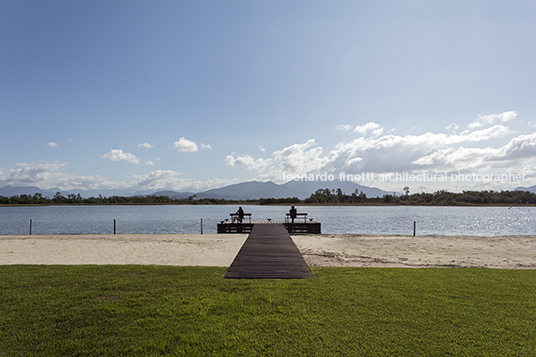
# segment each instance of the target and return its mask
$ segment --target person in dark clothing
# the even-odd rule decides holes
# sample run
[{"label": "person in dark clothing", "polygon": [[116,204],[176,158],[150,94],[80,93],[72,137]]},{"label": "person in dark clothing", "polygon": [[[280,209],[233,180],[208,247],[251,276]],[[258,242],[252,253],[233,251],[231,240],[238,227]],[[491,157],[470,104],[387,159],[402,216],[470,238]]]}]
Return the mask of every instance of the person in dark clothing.
[{"label": "person in dark clothing", "polygon": [[289,210],[291,221],[291,223],[294,223],[294,220],[297,216],[297,209],[293,206],[292,205],[290,210]]},{"label": "person in dark clothing", "polygon": [[244,218],[244,212],[242,208],[243,207],[239,207],[238,212],[237,210],[236,214],[238,217],[237,219],[238,223],[242,223],[242,222]]}]

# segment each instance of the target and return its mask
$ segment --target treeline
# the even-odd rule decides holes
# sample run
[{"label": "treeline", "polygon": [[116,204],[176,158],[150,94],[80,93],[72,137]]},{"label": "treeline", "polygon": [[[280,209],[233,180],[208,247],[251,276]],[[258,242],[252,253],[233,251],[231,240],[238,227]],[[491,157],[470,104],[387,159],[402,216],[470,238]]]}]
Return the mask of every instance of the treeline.
[{"label": "treeline", "polygon": [[378,197],[368,198],[364,193],[357,190],[350,195],[344,194],[341,190],[319,189],[308,198],[304,200],[304,203],[315,204],[377,204],[400,205],[428,205],[451,206],[476,205],[511,205],[536,204],[536,194],[528,191],[464,191],[461,193],[452,193],[445,190],[440,190],[433,193],[419,193],[409,194],[409,190],[407,187],[403,190],[407,193],[400,195],[392,194],[387,194],[382,197]]},{"label": "treeline", "polygon": [[433,193],[419,193],[409,194],[409,189],[404,188],[405,194],[400,195],[394,194],[387,194],[381,197],[367,197],[365,193],[357,190],[351,194],[344,194],[341,189],[318,189],[309,197],[303,200],[296,197],[288,198],[263,198],[256,200],[232,200],[208,198],[199,199],[194,195],[184,198],[175,198],[167,196],[156,195],[140,196],[115,196],[105,197],[101,195],[97,197],[83,198],[78,194],[70,194],[64,197],[59,191],[51,199],[39,193],[32,195],[17,195],[9,197],[0,196],[0,205],[52,205],[65,204],[88,205],[151,205],[174,204],[216,205],[225,204],[295,205],[300,204],[325,205],[427,205],[450,206],[477,205],[523,205],[527,204],[536,205],[536,194],[526,191],[464,191],[460,193],[452,193],[445,190],[440,190]]},{"label": "treeline", "polygon": [[70,194],[64,197],[59,191],[51,199],[39,193],[32,195],[16,195],[9,197],[0,196],[0,204],[8,205],[10,204],[27,205],[50,205],[67,204],[90,205],[151,205],[174,204],[228,204],[245,203],[257,204],[258,200],[239,201],[220,199],[207,198],[197,199],[195,194],[186,198],[176,198],[160,195],[136,196],[114,196],[104,197],[100,195],[97,197],[83,198],[78,194]]}]

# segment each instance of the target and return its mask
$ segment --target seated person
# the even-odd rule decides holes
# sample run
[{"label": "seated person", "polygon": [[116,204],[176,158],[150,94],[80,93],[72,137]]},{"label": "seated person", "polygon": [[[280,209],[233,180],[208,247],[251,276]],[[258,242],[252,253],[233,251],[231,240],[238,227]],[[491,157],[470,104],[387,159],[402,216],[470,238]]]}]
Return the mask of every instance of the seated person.
[{"label": "seated person", "polygon": [[243,207],[239,207],[238,211],[236,213],[237,218],[236,216],[236,218],[238,223],[242,223],[242,222],[244,218],[244,212],[242,208]]},{"label": "seated person", "polygon": [[294,223],[294,220],[297,216],[297,209],[293,206],[292,205],[290,210],[289,210],[291,221],[291,223]]}]

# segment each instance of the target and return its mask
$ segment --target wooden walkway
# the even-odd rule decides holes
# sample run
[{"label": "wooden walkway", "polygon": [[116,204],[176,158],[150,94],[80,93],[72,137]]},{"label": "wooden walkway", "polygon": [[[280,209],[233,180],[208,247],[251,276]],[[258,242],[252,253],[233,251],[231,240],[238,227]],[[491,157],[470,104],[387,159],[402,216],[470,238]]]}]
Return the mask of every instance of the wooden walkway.
[{"label": "wooden walkway", "polygon": [[313,278],[314,276],[283,224],[266,223],[262,224],[258,223],[254,225],[250,234],[225,274],[225,278],[267,279],[290,279]]}]

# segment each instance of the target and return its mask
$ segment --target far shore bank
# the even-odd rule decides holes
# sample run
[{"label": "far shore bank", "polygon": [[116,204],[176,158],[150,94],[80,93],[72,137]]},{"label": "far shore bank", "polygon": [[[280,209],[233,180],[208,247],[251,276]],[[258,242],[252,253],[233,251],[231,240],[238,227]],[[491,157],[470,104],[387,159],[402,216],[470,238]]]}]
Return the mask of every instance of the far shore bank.
[{"label": "far shore bank", "polygon": [[480,204],[415,204],[375,203],[305,203],[301,202],[293,203],[263,203],[247,201],[236,201],[238,202],[218,203],[116,203],[112,204],[70,203],[38,204],[0,204],[0,207],[29,207],[82,206],[164,206],[185,206],[189,205],[196,206],[222,206],[226,205],[235,206],[265,206],[286,207],[293,205],[307,207],[353,207],[399,207],[397,206],[405,207],[409,206],[418,207],[536,207],[536,204],[510,204],[506,203]]}]

